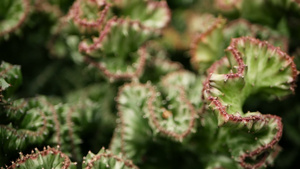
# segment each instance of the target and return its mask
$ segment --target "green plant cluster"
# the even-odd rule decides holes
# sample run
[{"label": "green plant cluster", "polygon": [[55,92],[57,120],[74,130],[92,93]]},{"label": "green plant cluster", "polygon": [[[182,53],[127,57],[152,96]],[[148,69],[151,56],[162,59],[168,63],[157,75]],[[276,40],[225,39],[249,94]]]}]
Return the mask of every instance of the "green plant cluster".
[{"label": "green plant cluster", "polygon": [[78,168],[93,169],[111,168],[116,169],[139,168],[143,169],[158,168],[198,168],[214,169],[221,168],[231,169],[248,168],[296,168],[300,157],[300,111],[299,106],[300,96],[297,86],[297,79],[300,62],[300,1],[294,0],[117,0],[0,0],[0,167],[11,169],[16,168],[31,169],[35,168],[56,169]]}]

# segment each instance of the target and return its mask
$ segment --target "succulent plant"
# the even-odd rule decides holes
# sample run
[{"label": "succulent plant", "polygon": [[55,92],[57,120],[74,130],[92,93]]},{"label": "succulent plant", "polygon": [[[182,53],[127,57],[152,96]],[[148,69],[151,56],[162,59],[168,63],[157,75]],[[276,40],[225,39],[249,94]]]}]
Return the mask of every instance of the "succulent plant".
[{"label": "succulent plant", "polygon": [[[222,59],[214,64],[208,71],[209,74],[203,90],[205,98],[208,102],[209,107],[214,111],[217,118],[218,126],[223,126],[230,129],[233,134],[233,138],[227,138],[228,146],[233,157],[237,161],[245,168],[256,168],[260,167],[265,163],[272,163],[273,159],[276,155],[278,150],[277,144],[281,137],[283,125],[280,117],[268,114],[264,115],[258,112],[243,112],[242,108],[243,104],[248,97],[257,93],[266,97],[266,99],[272,99],[275,97],[282,97],[294,90],[295,80],[297,76],[297,72],[296,67],[291,57],[277,48],[267,43],[251,38],[238,38],[232,40],[231,44],[227,49],[228,53],[227,57]],[[241,133],[244,137],[238,137],[236,133]]]},{"label": "succulent plant", "polygon": [[[12,163],[12,165],[7,167],[9,169],[20,168],[24,169],[39,168],[51,169],[55,168],[60,169],[75,169],[77,163],[72,162],[67,155],[63,153],[57,148],[53,148],[49,147],[44,147],[43,151],[39,151],[38,149],[32,150],[31,154],[24,155],[20,152],[20,157],[17,161]],[[130,161],[126,160],[121,157],[114,155],[102,148],[96,155],[90,152],[84,159],[83,163],[82,168],[87,169],[98,169],[111,168],[109,167],[123,169],[134,168],[138,168]]]},{"label": "succulent plant", "polygon": [[163,168],[205,168],[209,169],[224,168],[228,169],[253,168],[298,168],[300,141],[299,130],[299,93],[296,87],[299,65],[300,23],[299,2],[295,0],[280,1],[268,0],[226,0],[193,0],[189,1],[179,0],[62,0],[1,0],[0,8],[0,168],[56,168],[117,169],[140,168],[144,169]]}]

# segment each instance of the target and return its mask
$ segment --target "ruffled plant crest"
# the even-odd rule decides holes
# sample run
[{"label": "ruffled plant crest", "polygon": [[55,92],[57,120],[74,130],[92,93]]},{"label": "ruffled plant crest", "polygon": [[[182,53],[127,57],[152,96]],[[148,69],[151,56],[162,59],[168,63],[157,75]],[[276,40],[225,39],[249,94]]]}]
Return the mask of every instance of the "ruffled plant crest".
[{"label": "ruffled plant crest", "polygon": [[265,114],[258,112],[243,112],[242,107],[248,96],[259,93],[270,99],[277,97],[282,97],[294,91],[295,81],[297,74],[296,67],[291,57],[277,48],[265,42],[252,38],[247,37],[241,38],[233,39],[230,45],[227,49],[227,56],[213,64],[208,71],[208,77],[204,85],[203,94],[208,106],[214,113],[219,126],[227,129],[231,131],[226,140],[232,156],[243,168],[258,168],[266,164],[272,163],[278,152],[278,142],[282,135],[282,123],[281,118],[275,115]]}]

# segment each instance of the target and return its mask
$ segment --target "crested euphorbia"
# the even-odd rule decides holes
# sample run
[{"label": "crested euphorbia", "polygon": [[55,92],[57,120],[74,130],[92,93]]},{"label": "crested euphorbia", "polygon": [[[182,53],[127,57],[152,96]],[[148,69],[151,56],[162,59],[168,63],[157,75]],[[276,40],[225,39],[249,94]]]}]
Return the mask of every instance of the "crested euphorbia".
[{"label": "crested euphorbia", "polygon": [[[24,155],[20,152],[20,158],[13,162],[11,166],[7,166],[7,169],[11,169],[18,168],[22,169],[43,168],[47,168],[51,169],[55,168],[60,169],[76,169],[77,163],[70,160],[68,156],[59,150],[59,147],[53,148],[49,147],[44,147],[43,151],[39,151],[38,149],[32,150],[32,153]],[[83,169],[103,169],[108,168],[129,169],[135,169],[139,168],[132,163],[132,162],[125,159],[121,157],[117,156],[102,148],[96,155],[90,152],[88,154],[84,159],[82,166]]]},{"label": "crested euphorbia", "polygon": [[[102,32],[100,33],[99,38],[95,39],[94,40],[93,44],[88,45],[86,41],[79,44],[79,50],[86,55],[85,60],[102,71],[105,76],[112,79],[131,79],[140,75],[144,69],[146,57],[145,41],[151,37],[149,30],[145,28],[138,22],[131,21],[127,20],[117,19],[110,19],[107,23]],[[123,45],[123,43],[128,44],[129,46]]]},{"label": "crested euphorbia", "polygon": [[276,97],[282,97],[290,93],[294,92],[295,82],[297,75],[297,71],[293,59],[279,49],[265,42],[252,38],[241,38],[233,39],[230,45],[227,49],[227,56],[213,64],[208,71],[208,77],[204,85],[203,92],[203,96],[207,102],[208,107],[214,112],[218,125],[231,131],[226,140],[232,156],[243,168],[258,168],[265,164],[272,163],[278,152],[278,142],[282,135],[282,122],[280,117],[268,114],[262,114],[259,112],[243,112],[242,107],[248,97],[255,94],[265,95],[266,99],[272,99]]},{"label": "crested euphorbia", "polygon": [[[282,97],[294,91],[294,87],[297,71],[292,59],[278,48],[267,43],[250,37],[232,39],[231,45],[227,48],[227,56],[214,63],[208,71],[208,77],[204,83],[203,96],[207,110],[200,109],[203,102],[199,99],[202,88],[201,80],[194,75],[183,71],[172,73],[162,78],[157,88],[163,92],[158,92],[152,85],[135,83],[127,84],[121,88],[117,99],[120,122],[115,132],[111,145],[111,150],[116,153],[121,152],[138,164],[142,161],[142,156],[148,156],[147,147],[152,144],[164,144],[165,140],[161,140],[160,135],[175,141],[184,141],[184,145],[191,143],[202,137],[200,144],[194,143],[195,151],[189,150],[199,155],[201,164],[207,167],[218,167],[227,166],[231,168],[258,168],[266,164],[272,164],[279,150],[278,142],[282,135],[282,123],[280,117],[273,115],[264,115],[258,112],[243,112],[242,107],[248,97],[257,93],[264,94],[270,99],[276,97]],[[195,128],[197,122],[196,118],[201,111],[201,127]],[[216,141],[208,137],[204,137],[211,132],[216,134]],[[208,146],[205,151],[201,152],[201,144],[207,145],[211,144],[216,146]],[[208,160],[203,157],[205,153],[212,159]],[[229,158],[224,161],[217,160]],[[140,102],[131,101],[136,99]]]},{"label": "crested euphorbia", "polygon": [[[175,1],[137,0],[0,0],[0,56],[2,62],[0,66],[0,167],[29,169],[36,168],[52,169],[69,168],[101,169],[158,168],[170,169],[177,168],[237,169],[244,168],[266,168],[273,164],[282,168],[296,168],[287,160],[275,159],[282,154],[297,163],[297,152],[300,148],[296,125],[299,110],[296,86],[297,69],[294,59],[286,53],[297,53],[299,43],[300,13],[298,1],[292,0],[227,0]],[[291,99],[286,96],[292,93],[296,93]],[[289,143],[293,150],[289,152]]]},{"label": "crested euphorbia", "polygon": [[[115,131],[110,147],[113,152],[117,153],[121,152],[134,161],[141,162],[141,159],[147,150],[147,145],[151,144],[152,139],[160,135],[171,139],[172,140],[181,142],[189,137],[192,133],[196,132],[196,120],[198,116],[197,111],[201,106],[200,96],[202,87],[202,81],[193,74],[189,72],[181,70],[164,76],[159,84],[158,89],[150,84],[144,84],[136,83],[126,84],[119,90],[119,94],[117,98],[118,104],[118,111],[120,122]],[[134,101],[136,98],[138,102]],[[160,92],[156,91],[159,89]]]},{"label": "crested euphorbia", "polygon": [[243,19],[234,20],[227,24],[225,24],[225,20],[222,17],[216,18],[210,15],[204,15],[200,17],[206,21],[207,26],[202,32],[195,35],[190,47],[191,63],[195,69],[202,73],[206,71],[214,62],[222,57],[224,53],[223,47],[229,45],[231,39],[244,36],[248,36],[256,38],[263,40],[266,40],[273,45],[283,48],[284,52],[288,50],[288,42],[287,37],[267,27],[262,26],[257,24],[253,24]]},{"label": "crested euphorbia", "polygon": [[[86,41],[80,43],[79,49],[83,54],[88,56],[85,60],[93,66],[97,67],[104,75],[110,79],[131,79],[140,76],[144,68],[146,58],[145,43],[148,40],[154,37],[159,31],[162,28],[167,24],[170,18],[169,10],[165,1],[158,2],[152,1],[141,1],[137,0],[127,1],[120,0],[122,1],[114,1],[111,5],[110,3],[111,8],[117,8],[118,12],[113,17],[104,24],[104,28],[100,30],[99,37],[93,39],[93,44],[89,45]],[[145,11],[144,13],[140,13],[141,11]],[[113,11],[109,12],[113,14]]]},{"label": "crested euphorbia", "polygon": [[[139,77],[144,68],[146,57],[145,42],[158,36],[162,28],[166,26],[170,19],[170,11],[165,1],[158,2],[154,1],[142,1],[138,0],[126,1],[122,1],[90,0],[86,1],[82,0],[76,0],[72,6],[68,14],[63,19],[61,24],[57,29],[66,31],[67,35],[69,33],[74,34],[74,27],[77,32],[73,36],[71,41],[73,42],[72,48],[80,49],[81,55],[76,50],[76,60],[84,61],[101,71],[105,77],[112,80],[121,79],[130,79]],[[85,39],[79,44],[80,38],[81,35],[85,35]],[[98,38],[92,37],[98,34]],[[54,48],[55,43],[50,45]],[[69,19],[70,23],[66,23]],[[143,11],[145,13],[139,13]]]}]

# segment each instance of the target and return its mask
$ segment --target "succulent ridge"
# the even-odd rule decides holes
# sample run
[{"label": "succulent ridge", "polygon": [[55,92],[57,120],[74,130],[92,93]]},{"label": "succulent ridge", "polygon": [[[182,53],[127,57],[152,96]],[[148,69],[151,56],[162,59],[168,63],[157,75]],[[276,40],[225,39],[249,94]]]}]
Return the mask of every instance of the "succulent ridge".
[{"label": "succulent ridge", "polygon": [[[48,146],[43,148],[43,151],[39,151],[36,147],[34,152],[32,149],[31,154],[24,155],[20,151],[20,158],[19,158],[9,166],[4,167],[7,169],[11,169],[20,168],[24,169],[41,168],[51,168],[68,169],[72,169],[76,168],[77,162],[73,163],[68,156],[59,150],[60,147],[54,148]],[[132,161],[124,159],[124,157],[114,155],[109,151],[102,148],[97,155],[92,154],[94,153],[89,152],[87,156],[83,158],[82,168],[87,169],[92,169],[113,168],[131,168],[138,169],[138,167],[132,163]],[[5,169],[2,166],[1,169]]]},{"label": "succulent ridge", "polygon": [[[72,18],[75,23],[80,27],[87,29],[92,29],[99,30],[103,26],[107,16],[107,14],[110,8],[110,5],[106,2],[105,1],[91,0],[83,1],[85,0],[76,0],[70,10],[67,17]],[[103,9],[104,10],[98,11],[98,16],[96,19],[92,19],[84,18],[84,16],[82,16],[84,13],[81,8],[82,8],[82,3],[83,5],[92,6],[96,6],[98,9],[102,7]]]},{"label": "succulent ridge", "polygon": [[[167,26],[171,19],[171,11],[168,6],[167,2],[165,0],[161,1],[147,0],[116,0],[118,1],[114,1],[114,5],[124,11],[124,17],[128,17],[130,20],[139,22],[145,27],[153,31],[156,30],[161,29]],[[132,13],[127,11],[128,8],[132,8],[132,6],[136,6],[137,9],[142,6],[143,7],[146,14],[147,15],[136,15],[136,13]],[[152,15],[154,14],[160,10],[161,13],[162,12],[164,12],[159,14],[161,15],[157,15],[158,18],[156,18]],[[162,20],[158,23],[153,23],[153,19],[157,19]],[[154,18],[150,18],[153,17],[154,17]]]},{"label": "succulent ridge", "polygon": [[232,35],[231,31],[233,32],[237,32],[238,30],[242,31],[246,31],[244,35],[241,36],[250,36],[255,38],[259,37],[262,40],[266,40],[271,44],[276,46],[280,46],[284,52],[287,52],[289,46],[288,42],[288,38],[285,36],[281,35],[267,27],[258,24],[254,24],[244,19],[240,18],[239,18],[228,23],[225,27],[223,31],[224,32],[224,36],[226,36],[226,39],[231,39],[233,35]]},{"label": "succulent ridge", "polygon": [[[121,144],[120,149],[123,155],[127,156],[126,153],[127,155],[125,148],[125,124],[126,126],[125,122],[126,122],[124,119],[124,113],[125,112],[121,111],[121,106],[119,103],[117,106],[118,111],[118,115],[120,119],[120,124],[117,126],[121,128],[118,128],[115,130],[119,129],[120,131],[120,138]],[[124,85],[119,89],[118,97],[117,95],[117,100],[121,100],[120,99],[121,95],[126,88],[130,88],[132,86],[138,87],[147,88],[148,86],[144,84],[136,84],[132,83],[130,84],[128,83]],[[117,132],[115,131],[113,138],[111,142],[112,144],[115,140],[117,136]],[[145,112],[140,112],[143,113]],[[117,101],[119,102],[121,101]],[[112,146],[114,145],[110,145]]]},{"label": "succulent ridge", "polygon": [[[0,127],[1,128],[10,132],[15,136],[20,139],[24,138],[28,136],[34,137],[38,137],[44,135],[47,130],[47,122],[45,114],[44,115],[43,111],[40,111],[40,116],[42,117],[43,121],[43,126],[36,131],[32,131],[28,129],[29,130],[16,130],[15,128],[4,125],[1,124]],[[9,107],[10,110],[14,109],[14,111],[18,111],[19,109],[24,108],[26,103],[24,101],[24,104],[17,107]]]},{"label": "succulent ridge", "polygon": [[89,63],[100,70],[104,75],[110,79],[132,79],[132,78],[140,76],[143,71],[145,65],[146,59],[146,51],[145,46],[142,46],[139,50],[138,52],[140,56],[139,60],[137,64],[137,68],[136,68],[135,72],[130,73],[128,72],[121,73],[117,72],[116,73],[112,72],[108,69],[102,63],[98,63],[94,61],[88,57],[85,57],[85,61],[88,63]]},{"label": "succulent ridge", "polygon": [[[182,70],[165,75],[161,80],[158,86],[160,93],[158,89],[150,84],[133,83],[127,83],[120,88],[116,99],[119,119],[119,123],[115,131],[111,141],[110,148],[114,153],[121,152],[128,158],[139,161],[143,151],[136,151],[133,147],[140,148],[150,142],[152,137],[154,137],[158,134],[178,142],[182,141],[195,132],[196,120],[198,117],[197,110],[200,106],[200,99],[195,99],[195,95],[200,94],[202,91],[195,87],[201,82],[193,74]],[[140,101],[137,103],[132,103],[131,101],[134,97]],[[134,140],[135,136],[140,138],[138,140]],[[140,124],[139,128],[136,124]]]},{"label": "succulent ridge", "polygon": [[[219,75],[215,75],[223,65],[227,65],[227,68],[231,68],[227,61],[234,62],[239,66],[230,65],[236,69],[236,72],[231,71],[229,73],[220,75],[220,82],[227,83],[241,83],[242,86],[246,86],[245,82],[236,81],[239,79],[244,80],[254,80],[246,74],[246,71],[253,71],[251,65],[246,65],[244,59],[247,55],[247,53],[240,53],[245,51],[245,45],[248,44],[262,48],[266,48],[267,51],[271,51],[270,55],[274,54],[278,56],[284,66],[288,67],[290,71],[290,77],[293,79],[289,79],[287,84],[290,85],[290,90],[294,91],[295,83],[297,72],[293,59],[279,49],[269,44],[250,37],[241,38],[233,39],[230,46],[225,50],[231,52],[234,60],[227,60],[227,58],[223,58],[219,61],[215,62],[208,71],[208,76],[203,89],[203,95],[206,100],[209,101],[209,106],[216,110],[219,115],[217,115],[219,120],[219,125],[224,125],[228,123],[237,125],[241,127],[244,125],[249,130],[256,128],[255,132],[259,131],[265,126],[269,126],[273,132],[276,131],[275,135],[265,144],[251,151],[247,150],[245,154],[240,155],[239,160],[242,167],[249,168],[259,168],[264,164],[269,156],[269,154],[265,154],[256,164],[250,164],[246,162],[246,158],[255,157],[270,150],[273,150],[282,136],[282,125],[281,118],[277,116],[268,114],[264,115],[255,113],[252,115],[251,113],[242,116],[238,113],[234,112],[229,112],[237,109],[230,108],[230,103],[226,103],[225,97],[226,98],[225,90],[218,87],[216,79]],[[263,56],[253,55],[255,61],[259,57],[264,57]],[[235,86],[238,92],[240,86]],[[289,88],[279,86],[284,89],[288,89]],[[269,61],[272,56],[268,56]],[[254,84],[252,81],[252,85],[254,88]],[[247,56],[251,58],[251,55]]]},{"label": "succulent ridge", "polygon": [[216,18],[212,24],[203,32],[202,33],[198,33],[193,40],[191,44],[191,48],[190,46],[191,51],[189,52],[191,52],[192,60],[195,59],[194,56],[196,54],[196,50],[198,43],[200,43],[204,41],[206,37],[207,36],[212,33],[215,29],[220,28],[226,21],[221,17],[217,17],[219,18]]},{"label": "succulent ridge", "polygon": [[[220,47],[220,43],[222,43],[222,39],[218,40],[216,39],[223,36],[218,35],[223,32],[222,31],[222,30],[226,21],[226,20],[221,17],[220,17],[212,19],[213,20],[209,22],[212,22],[210,26],[203,32],[196,34],[191,43],[190,48],[191,62],[193,66],[195,69],[199,69],[203,71],[207,69],[214,61],[218,59],[218,54],[219,52],[218,47]],[[199,51],[200,53],[197,52]]]},{"label": "succulent ridge", "polygon": [[111,30],[111,28],[115,23],[116,25],[118,21],[116,17],[111,19],[106,23],[106,24],[102,31],[101,32],[101,33],[97,39],[93,39],[93,44],[89,45],[85,42],[81,42],[79,45],[79,51],[84,51],[86,53],[90,53],[90,52],[95,50],[101,46],[101,43],[107,35]]},{"label": "succulent ridge", "polygon": [[111,28],[116,25],[121,25],[126,23],[130,23],[128,24],[133,27],[137,27],[143,30],[150,31],[148,27],[143,26],[140,22],[136,21],[131,21],[124,19],[119,19],[115,17],[107,21],[107,22],[105,26],[101,32],[98,38],[94,39],[93,38],[93,43],[89,45],[84,41],[79,44],[79,51],[89,54],[90,53],[97,49],[102,47],[102,43],[105,39],[110,32],[111,34]]},{"label": "succulent ridge", "polygon": [[[165,128],[161,125],[155,112],[154,102],[156,98],[156,90],[152,87],[151,86],[150,90],[152,93],[148,101],[148,107],[150,115],[150,118],[153,123],[159,132],[165,135],[173,138],[180,141],[184,139],[186,137],[191,133],[193,128],[195,124],[196,114],[197,114],[196,111],[193,106],[187,98],[186,93],[183,87],[179,86],[173,86],[173,87],[178,89],[180,94],[179,96],[181,101],[187,105],[191,115],[190,116],[188,127],[186,130],[181,133],[178,133],[174,131],[171,131]],[[164,111],[162,115],[164,119],[166,119],[170,117],[172,113],[168,110],[164,108],[163,107]],[[164,87],[169,87],[170,84],[168,84]]]},{"label": "succulent ridge", "polygon": [[[116,162],[124,164],[123,168],[125,166],[129,168],[139,169],[138,168],[138,167],[133,164],[131,160],[125,160],[125,159],[115,155],[110,152],[104,150],[106,149],[102,148],[98,154],[94,155],[92,155],[91,159],[87,160],[85,157],[85,160],[83,162],[84,165],[86,165],[85,169],[93,169],[95,165],[98,161],[105,159],[103,158],[114,159]],[[106,168],[109,167],[110,167],[109,164],[106,164]],[[88,153],[91,154],[91,152]]]},{"label": "succulent ridge", "polygon": [[[36,147],[35,152],[32,150],[31,154],[28,154],[24,156],[21,152],[20,154],[20,158],[14,162],[13,161],[11,166],[5,167],[8,169],[22,168],[27,169],[35,167],[41,167],[41,166],[45,167],[51,165],[49,166],[55,167],[59,167],[63,169],[67,169],[75,165],[76,165],[76,163],[72,163],[67,155],[58,150],[59,146],[58,145],[57,149],[49,147],[48,145],[46,149],[46,147],[44,147],[43,151],[39,151]],[[52,163],[45,163],[44,159],[42,158],[46,158],[50,156],[56,156],[55,160],[52,161]],[[31,162],[31,163],[29,162],[30,160]]]},{"label": "succulent ridge", "polygon": [[[140,29],[147,34],[148,31],[147,28],[140,24],[140,22],[135,21],[131,21],[120,19],[114,18],[109,20],[101,33],[98,38],[94,40],[93,44],[89,45],[85,42],[81,42],[79,46],[79,51],[80,51],[86,54],[85,59],[86,62],[89,63],[100,70],[104,75],[110,79],[131,79],[140,76],[145,66],[146,58],[147,54],[146,53],[146,46],[142,43],[144,43],[143,37],[141,37],[142,42],[141,46],[136,46],[139,48],[138,51],[133,51],[139,55],[137,61],[129,66],[134,69],[130,71],[119,70],[121,71],[110,70],[106,65],[106,63],[100,61],[100,62],[93,61],[95,57],[106,58],[108,59],[114,56],[105,56],[111,52],[115,53],[114,48],[111,48],[112,51],[108,51],[111,49],[105,49],[105,43],[112,43],[107,41],[108,37],[112,32],[112,27],[116,27],[118,25],[127,25],[126,28],[131,29]],[[129,56],[131,51],[126,51],[120,54],[121,55],[125,55],[119,57]],[[120,43],[119,41],[115,43]],[[118,53],[114,55],[119,55]]]},{"label": "succulent ridge", "polygon": [[[291,74],[292,80],[287,83],[291,85],[291,90],[294,91],[296,80],[298,73],[295,63],[293,62],[293,58],[286,54],[285,52],[281,51],[279,47],[275,47],[267,42],[268,41],[261,41],[257,39],[248,37],[244,38],[242,38],[242,41],[247,41],[247,40],[256,45],[261,46],[266,46],[267,49],[273,51],[273,53],[277,53],[279,56],[280,57],[287,62],[285,66],[287,67],[290,66],[291,68]],[[227,78],[243,77],[243,74],[246,66],[244,63],[240,53],[237,49],[238,43],[240,39],[239,38],[235,39],[234,39],[231,44],[226,50],[232,52],[232,53],[236,60],[238,64],[238,72],[236,73],[229,73],[227,76],[226,74]],[[270,58],[271,57],[267,58],[270,59]],[[280,71],[282,71],[281,68]]]},{"label": "succulent ridge", "polygon": [[42,103],[43,101],[44,105],[47,105],[52,113],[53,117],[54,125],[55,128],[56,142],[58,146],[61,146],[61,136],[59,130],[60,132],[61,123],[60,125],[59,118],[57,112],[52,104],[47,101],[44,99],[42,99]]}]

